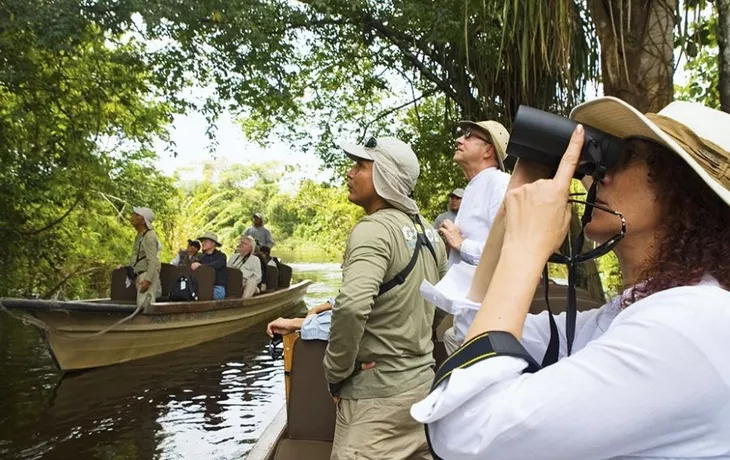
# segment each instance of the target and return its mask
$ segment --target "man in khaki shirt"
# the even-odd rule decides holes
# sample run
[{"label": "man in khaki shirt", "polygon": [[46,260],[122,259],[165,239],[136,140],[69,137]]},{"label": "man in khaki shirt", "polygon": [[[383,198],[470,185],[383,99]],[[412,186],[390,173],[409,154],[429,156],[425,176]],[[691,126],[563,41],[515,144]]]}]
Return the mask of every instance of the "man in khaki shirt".
[{"label": "man in khaki shirt", "polygon": [[155,216],[151,209],[143,207],[135,207],[130,221],[137,231],[137,235],[134,241],[133,251],[129,266],[135,276],[134,281],[137,292],[137,305],[144,308],[150,305],[155,299],[161,295],[160,275],[159,242],[156,234],[152,227],[152,222]]},{"label": "man in khaki shirt", "polygon": [[[419,173],[418,159],[408,145],[394,138],[373,138],[364,146],[342,143],[342,148],[356,162],[347,175],[350,201],[362,207],[368,215],[354,226],[347,243],[343,267],[343,282],[333,310],[329,341],[324,360],[325,373],[337,405],[337,420],[331,459],[430,459],[423,427],[410,417],[409,407],[428,393],[433,378],[432,335],[435,308],[418,293],[422,281],[436,282],[447,270],[445,245],[419,212],[417,205],[411,198]],[[406,266],[411,266],[411,272],[404,276]]]}]

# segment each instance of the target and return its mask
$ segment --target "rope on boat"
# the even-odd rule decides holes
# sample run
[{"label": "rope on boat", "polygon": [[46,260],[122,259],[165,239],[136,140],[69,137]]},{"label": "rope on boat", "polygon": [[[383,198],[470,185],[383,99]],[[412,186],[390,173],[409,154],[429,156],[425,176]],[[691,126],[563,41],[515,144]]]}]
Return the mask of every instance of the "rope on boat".
[{"label": "rope on boat", "polygon": [[4,306],[0,298],[0,310],[19,320],[25,324],[29,324],[47,332],[74,339],[84,339],[97,337],[103,335],[117,327],[131,320],[144,310],[144,305],[138,305],[134,312],[118,321],[106,328],[91,334],[81,336],[69,334],[63,331],[54,328],[37,318],[26,313],[19,315],[11,311]]}]

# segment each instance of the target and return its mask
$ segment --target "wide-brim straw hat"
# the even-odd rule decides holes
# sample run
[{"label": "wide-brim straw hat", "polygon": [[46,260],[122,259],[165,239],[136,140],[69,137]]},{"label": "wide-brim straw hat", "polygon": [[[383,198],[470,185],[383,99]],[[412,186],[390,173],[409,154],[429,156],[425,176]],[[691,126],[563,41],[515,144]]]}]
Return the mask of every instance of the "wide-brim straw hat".
[{"label": "wide-brim straw hat", "polygon": [[656,114],[652,113],[643,114],[627,103],[614,97],[604,97],[576,106],[570,114],[570,118],[621,138],[643,138],[658,143],[681,157],[692,169],[724,202],[730,206],[730,114],[710,108],[698,103],[679,101],[672,102]]},{"label": "wide-brim straw hat", "polygon": [[203,236],[196,238],[201,242],[206,239],[213,241],[216,245],[218,247],[222,246],[223,245],[219,242],[217,234],[216,234],[212,232],[206,232]]}]

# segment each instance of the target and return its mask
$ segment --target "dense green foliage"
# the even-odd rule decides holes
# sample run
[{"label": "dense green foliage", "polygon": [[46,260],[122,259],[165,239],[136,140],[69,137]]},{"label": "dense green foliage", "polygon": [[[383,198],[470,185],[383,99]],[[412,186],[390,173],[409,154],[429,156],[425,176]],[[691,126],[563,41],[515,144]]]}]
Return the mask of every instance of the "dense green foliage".
[{"label": "dense green foliage", "polygon": [[[431,219],[444,209],[446,192],[465,183],[451,159],[456,123],[463,118],[496,118],[509,125],[520,103],[564,113],[584,98],[587,84],[599,82],[599,49],[589,11],[583,1],[437,0],[426,7],[420,0],[148,0],[6,0],[0,2],[0,188],[4,203],[0,208],[0,265],[0,295],[52,295],[60,289],[68,296],[88,296],[104,293],[110,268],[126,260],[134,234],[128,222],[131,206],[144,205],[156,210],[164,261],[198,231],[217,231],[229,251],[255,211],[263,211],[280,247],[316,247],[338,260],[347,234],[362,212],[347,202],[342,180],[347,162],[332,141],[343,137],[360,141],[371,135],[396,135],[413,145],[421,164],[421,179],[414,195],[425,215]],[[209,119],[209,134],[214,140],[216,116],[226,109],[238,117],[248,139],[263,140],[273,134],[288,140],[299,151],[315,151],[333,172],[330,185],[305,180],[295,194],[282,191],[281,180],[288,170],[279,164],[222,167],[207,163],[203,180],[191,184],[162,176],[153,165],[152,143],[169,140],[166,131],[175,114],[198,109]],[[689,84],[677,89],[680,97],[715,103],[717,82],[715,19],[698,16],[676,44],[689,56]],[[182,97],[193,86],[206,88],[210,96],[200,102]],[[614,261],[601,264],[609,285],[619,280]],[[686,2],[700,9],[705,2]]]}]

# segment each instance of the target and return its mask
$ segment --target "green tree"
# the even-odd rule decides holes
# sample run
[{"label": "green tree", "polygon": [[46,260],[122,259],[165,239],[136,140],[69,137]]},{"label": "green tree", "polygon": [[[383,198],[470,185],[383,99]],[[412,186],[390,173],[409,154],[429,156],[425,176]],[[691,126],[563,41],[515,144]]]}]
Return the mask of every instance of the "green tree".
[{"label": "green tree", "polygon": [[[0,260],[4,268],[0,283],[0,294],[38,294],[46,296],[65,286],[68,295],[87,295],[94,291],[88,282],[108,265],[127,259],[130,232],[127,223],[116,219],[117,213],[104,197],[115,196],[118,204],[129,203],[149,205],[163,214],[167,195],[171,192],[171,185],[149,164],[153,155],[149,149],[154,139],[165,136],[164,128],[171,118],[171,106],[153,100],[152,83],[145,64],[139,58],[140,47],[132,40],[121,40],[83,19],[69,2],[60,2],[52,9],[44,1],[5,2],[0,8],[0,54],[3,58],[3,69],[0,73],[0,153],[0,193],[5,198],[0,213],[0,228],[5,236],[0,242]],[[75,274],[84,274],[74,283],[68,284]]]}]

